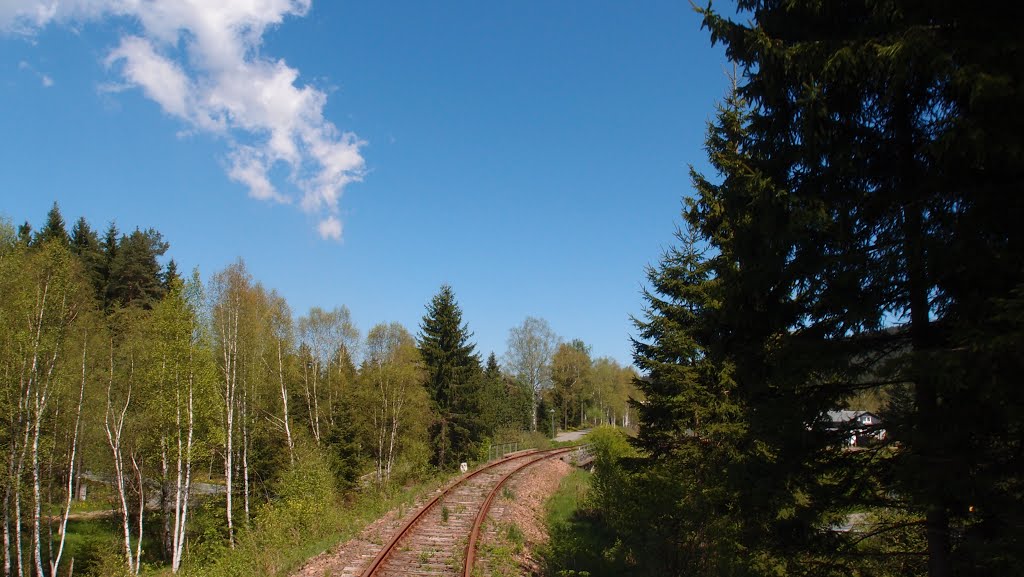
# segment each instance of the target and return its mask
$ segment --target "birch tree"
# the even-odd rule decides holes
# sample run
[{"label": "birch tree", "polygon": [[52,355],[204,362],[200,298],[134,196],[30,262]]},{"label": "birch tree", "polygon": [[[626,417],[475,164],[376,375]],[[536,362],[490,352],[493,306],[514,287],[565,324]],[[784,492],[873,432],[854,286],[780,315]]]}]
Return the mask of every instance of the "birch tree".
[{"label": "birch tree", "polygon": [[[0,372],[3,376],[3,404],[9,419],[3,431],[4,445],[8,452],[6,478],[4,485],[4,574],[24,575],[26,557],[23,549],[24,501],[31,505],[31,563],[37,575],[45,575],[43,559],[43,525],[47,522],[42,515],[44,500],[44,476],[51,472],[43,469],[58,424],[52,413],[53,407],[68,390],[81,391],[80,387],[70,387],[70,383],[80,381],[71,377],[75,372],[67,369],[76,365],[75,354],[69,354],[75,343],[73,328],[78,318],[88,312],[89,302],[81,272],[65,245],[58,242],[46,242],[37,248],[15,247],[8,243],[0,248],[0,288],[4,297],[0,303]],[[31,495],[23,495],[23,487],[30,481]],[[45,546],[49,549],[50,542],[48,534]]]},{"label": "birch tree", "polygon": [[[120,515],[123,551],[128,572],[138,574],[141,557],[141,539],[144,520],[144,508],[145,498],[142,472],[138,430],[142,423],[137,415],[145,398],[144,386],[147,375],[144,327],[149,323],[149,313],[135,308],[128,308],[115,313],[109,348],[109,367],[103,427],[112,462],[114,490]],[[133,501],[137,502],[137,532],[132,528]],[[134,553],[132,545],[133,533],[137,542]]]},{"label": "birch tree", "polygon": [[239,261],[218,273],[211,279],[212,325],[221,388],[224,472],[226,487],[226,502],[225,515],[228,531],[229,545],[233,548],[235,543],[233,510],[235,457],[235,426],[239,378],[241,374],[240,365],[243,355],[240,333],[244,326],[242,320],[244,299],[253,282],[243,263]]},{"label": "birch tree", "polygon": [[289,464],[295,464],[295,442],[291,428],[291,419],[289,409],[289,396],[288,381],[285,376],[285,357],[291,357],[294,343],[294,329],[290,309],[285,299],[272,292],[270,296],[270,321],[274,342],[274,351],[276,355],[276,376],[281,399],[281,425],[284,432],[289,453]]},{"label": "birch tree", "polygon": [[214,399],[215,371],[200,316],[202,300],[202,286],[196,275],[188,283],[174,282],[169,292],[153,311],[155,334],[151,341],[159,364],[158,383],[159,410],[151,416],[160,423],[158,440],[162,490],[161,501],[164,514],[164,546],[174,574],[180,570],[188,524],[193,464],[198,453],[204,452],[206,444],[202,435],[210,415],[201,409]]},{"label": "birch tree", "polygon": [[314,307],[298,321],[298,332],[307,354],[304,359],[303,379],[311,432],[316,443],[320,446],[323,435],[321,426],[324,416],[321,410],[321,397],[335,394],[330,390],[331,381],[326,382],[328,391],[321,390],[323,379],[331,377],[328,367],[332,357],[341,349],[351,352],[355,350],[359,337],[358,330],[351,320],[351,315],[347,307],[342,306],[329,311]]},{"label": "birch tree", "polygon": [[400,450],[404,432],[408,429],[411,411],[426,411],[426,393],[423,387],[424,373],[413,338],[406,329],[397,323],[375,325],[369,332],[366,341],[366,355],[360,375],[360,387],[357,393],[359,405],[369,413],[369,444],[373,449],[375,464],[375,478],[379,486],[387,485],[391,480],[397,454]]},{"label": "birch tree", "polygon": [[578,417],[581,428],[584,423],[585,412],[584,405],[590,385],[591,362],[589,354],[589,347],[579,339],[575,339],[569,343],[561,343],[552,357],[552,379],[555,389],[555,397],[562,411],[563,428],[568,428],[570,417],[578,405],[579,409]]},{"label": "birch tree", "polygon": [[544,319],[530,316],[520,326],[510,329],[507,342],[506,365],[514,376],[530,386],[533,392],[533,407],[531,421],[531,430],[537,431],[537,408],[540,392],[551,384],[551,359],[560,340]]}]

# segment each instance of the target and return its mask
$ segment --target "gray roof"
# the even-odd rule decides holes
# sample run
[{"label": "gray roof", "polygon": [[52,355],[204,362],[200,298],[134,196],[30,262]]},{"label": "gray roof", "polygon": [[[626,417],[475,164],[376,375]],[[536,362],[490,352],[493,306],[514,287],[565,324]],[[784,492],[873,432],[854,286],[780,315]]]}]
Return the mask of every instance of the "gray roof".
[{"label": "gray roof", "polygon": [[840,410],[838,411],[828,411],[827,414],[829,418],[832,422],[837,424],[850,422],[858,420],[861,416],[866,415],[873,417],[877,421],[881,420],[874,414],[867,411],[847,410]]}]

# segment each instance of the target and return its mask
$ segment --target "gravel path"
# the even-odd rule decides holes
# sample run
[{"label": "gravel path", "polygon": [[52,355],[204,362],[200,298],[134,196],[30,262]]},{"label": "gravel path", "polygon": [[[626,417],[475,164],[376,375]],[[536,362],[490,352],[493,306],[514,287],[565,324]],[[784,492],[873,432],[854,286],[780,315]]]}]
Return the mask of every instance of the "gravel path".
[{"label": "gravel path", "polygon": [[[508,485],[508,491],[492,505],[491,512],[481,544],[478,562],[482,567],[481,576],[542,576],[538,549],[547,542],[548,536],[545,520],[545,503],[550,496],[557,491],[562,479],[572,471],[573,467],[562,459],[550,459],[530,467],[528,474],[513,476]],[[521,546],[509,541],[510,527],[516,527],[523,537]],[[506,555],[494,555],[495,548],[512,549],[511,559]]]},{"label": "gravel path", "polygon": [[587,434],[591,432],[591,429],[583,429],[585,430],[574,431],[570,431],[558,433],[555,438],[555,441],[559,442],[563,442],[576,441],[580,439]]},{"label": "gravel path", "polygon": [[[498,498],[492,506],[492,516],[505,523],[514,522],[523,532],[527,545],[523,550],[522,568],[537,567],[531,554],[533,545],[546,541],[543,506],[547,497],[557,489],[560,479],[571,470],[571,466],[556,458],[545,460],[512,477],[507,486],[515,499]],[[433,498],[440,490],[425,496],[415,505],[400,511],[392,511],[366,527],[358,537],[339,544],[328,551],[312,559],[291,577],[357,577],[381,549],[384,543],[420,508],[421,504]],[[446,558],[462,555],[459,544],[446,542],[444,547],[432,547],[425,553],[419,545],[407,547],[409,553],[414,554],[415,564],[423,566],[411,571],[412,567],[404,567],[403,574],[420,573],[445,573],[454,562]],[[451,535],[462,533],[451,527],[463,513],[456,495],[447,498],[454,501],[448,505],[450,520],[444,523],[447,535],[437,534],[430,538],[445,540]],[[484,532],[483,541],[491,538]],[[533,574],[532,568],[524,574]]]}]

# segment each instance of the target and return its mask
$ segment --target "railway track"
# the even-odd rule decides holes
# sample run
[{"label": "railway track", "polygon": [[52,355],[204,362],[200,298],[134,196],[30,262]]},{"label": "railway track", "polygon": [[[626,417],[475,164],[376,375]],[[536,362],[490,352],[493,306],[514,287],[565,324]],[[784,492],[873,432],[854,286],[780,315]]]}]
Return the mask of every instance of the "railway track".
[{"label": "railway track", "polygon": [[530,451],[507,457],[489,464],[460,478],[422,508],[406,522],[363,571],[360,577],[409,576],[431,577],[444,576],[470,576],[473,568],[476,542],[491,503],[503,485],[512,475],[534,463],[570,452],[575,448],[562,448],[545,451]]}]

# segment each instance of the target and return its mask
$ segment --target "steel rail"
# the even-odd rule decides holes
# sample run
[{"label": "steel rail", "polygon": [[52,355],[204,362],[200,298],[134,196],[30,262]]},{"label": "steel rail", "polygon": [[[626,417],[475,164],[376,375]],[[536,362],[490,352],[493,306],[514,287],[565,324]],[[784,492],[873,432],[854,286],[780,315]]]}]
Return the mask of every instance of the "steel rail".
[{"label": "steel rail", "polygon": [[475,562],[476,546],[480,531],[489,513],[491,504],[498,493],[511,476],[536,463],[551,458],[576,450],[578,446],[547,451],[542,455],[519,466],[502,477],[488,495],[483,504],[475,520],[466,547],[463,577],[471,577]]},{"label": "steel rail", "polygon": [[509,455],[461,476],[447,486],[444,490],[425,505],[411,518],[405,523],[395,535],[381,550],[366,569],[361,573],[361,577],[371,577],[394,550],[398,543],[423,516],[441,500],[467,480],[507,462],[512,460],[519,459],[538,453],[550,453],[551,451],[544,451],[530,450]]}]

